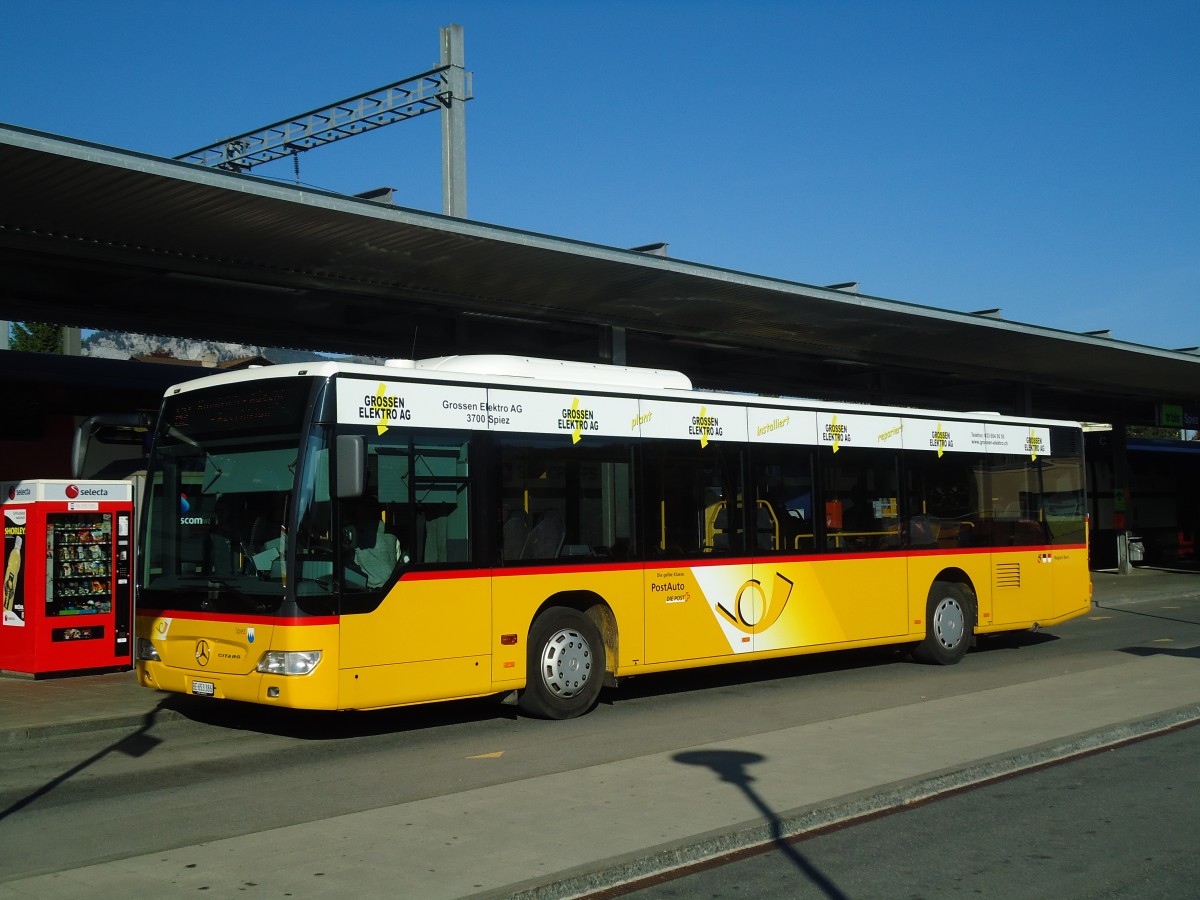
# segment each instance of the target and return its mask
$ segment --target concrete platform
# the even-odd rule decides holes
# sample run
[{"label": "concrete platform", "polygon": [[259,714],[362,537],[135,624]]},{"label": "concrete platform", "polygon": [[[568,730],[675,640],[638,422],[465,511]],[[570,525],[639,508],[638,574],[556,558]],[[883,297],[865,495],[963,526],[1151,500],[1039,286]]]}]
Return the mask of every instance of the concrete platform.
[{"label": "concrete platform", "polygon": [[[91,898],[146,892],[165,897],[263,892],[272,896],[551,897],[574,896],[684,863],[910,802],[943,791],[1200,719],[1200,649],[1176,645],[1132,655],[1114,665],[777,730],[770,727],[739,740],[676,750],[399,805],[0,884],[0,898],[32,897]],[[0,743],[73,729],[129,727],[172,712],[158,707],[163,695],[139,688],[129,672],[69,679],[0,681]],[[1172,597],[1200,603],[1200,575],[1142,571],[1130,576],[1096,574],[1097,598],[1103,605]]]}]

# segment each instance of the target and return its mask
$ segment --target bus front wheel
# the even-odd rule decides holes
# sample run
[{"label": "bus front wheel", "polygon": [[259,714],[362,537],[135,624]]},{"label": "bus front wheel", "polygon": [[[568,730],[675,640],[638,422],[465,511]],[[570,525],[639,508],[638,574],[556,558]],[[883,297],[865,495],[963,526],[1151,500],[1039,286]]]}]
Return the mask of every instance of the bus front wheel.
[{"label": "bus front wheel", "polygon": [[605,648],[598,629],[591,619],[577,610],[553,606],[541,613],[534,621],[529,633],[527,683],[517,699],[519,707],[529,715],[550,719],[565,719],[579,716],[591,709],[598,699],[605,671]]},{"label": "bus front wheel", "polygon": [[930,591],[927,604],[927,635],[914,649],[913,654],[918,660],[932,664],[949,665],[959,662],[967,651],[973,631],[973,605],[970,593],[961,584],[939,581],[934,583]]}]

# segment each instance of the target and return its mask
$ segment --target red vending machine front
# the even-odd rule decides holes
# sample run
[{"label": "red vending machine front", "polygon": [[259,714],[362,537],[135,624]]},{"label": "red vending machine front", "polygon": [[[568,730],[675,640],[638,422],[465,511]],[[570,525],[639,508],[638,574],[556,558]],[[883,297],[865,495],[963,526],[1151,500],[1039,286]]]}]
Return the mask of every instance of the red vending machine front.
[{"label": "red vending machine front", "polygon": [[131,667],[133,524],[133,488],[130,482],[35,480],[2,484],[5,533],[4,555],[5,565],[3,618],[0,622],[0,670],[33,675]]}]

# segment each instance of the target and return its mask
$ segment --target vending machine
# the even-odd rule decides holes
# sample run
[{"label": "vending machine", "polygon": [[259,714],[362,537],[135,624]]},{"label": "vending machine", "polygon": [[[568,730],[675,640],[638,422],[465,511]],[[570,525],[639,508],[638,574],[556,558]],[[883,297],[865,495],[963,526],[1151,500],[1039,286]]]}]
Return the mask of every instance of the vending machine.
[{"label": "vending machine", "polygon": [[28,480],[0,485],[5,525],[3,615],[0,621],[0,670],[33,675],[131,667],[132,640],[133,486],[127,481]]}]

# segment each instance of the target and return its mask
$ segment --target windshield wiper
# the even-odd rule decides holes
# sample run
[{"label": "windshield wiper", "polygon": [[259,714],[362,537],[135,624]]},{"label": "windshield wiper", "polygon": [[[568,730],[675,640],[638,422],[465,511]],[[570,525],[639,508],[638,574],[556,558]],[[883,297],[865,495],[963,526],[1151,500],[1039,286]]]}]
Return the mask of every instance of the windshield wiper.
[{"label": "windshield wiper", "polygon": [[208,493],[219,478],[224,474],[206,448],[193,438],[181,431],[178,427],[171,425],[166,428],[166,433],[171,437],[197,450],[204,458],[206,465],[211,465],[213,472],[213,478],[200,489],[202,494]]}]

